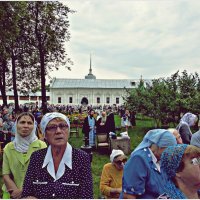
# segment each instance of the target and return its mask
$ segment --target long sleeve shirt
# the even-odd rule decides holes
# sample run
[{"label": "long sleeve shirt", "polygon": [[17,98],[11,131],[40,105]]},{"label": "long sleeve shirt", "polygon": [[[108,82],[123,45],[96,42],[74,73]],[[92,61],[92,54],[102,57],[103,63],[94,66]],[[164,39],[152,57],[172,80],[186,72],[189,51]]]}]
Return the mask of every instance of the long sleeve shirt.
[{"label": "long sleeve shirt", "polygon": [[108,163],[104,165],[102,172],[100,183],[100,190],[102,194],[103,195],[107,197],[105,198],[119,198],[119,194],[113,195],[113,197],[110,193],[111,189],[114,188],[121,188],[122,186],[122,180],[123,170],[118,170],[112,163]]}]

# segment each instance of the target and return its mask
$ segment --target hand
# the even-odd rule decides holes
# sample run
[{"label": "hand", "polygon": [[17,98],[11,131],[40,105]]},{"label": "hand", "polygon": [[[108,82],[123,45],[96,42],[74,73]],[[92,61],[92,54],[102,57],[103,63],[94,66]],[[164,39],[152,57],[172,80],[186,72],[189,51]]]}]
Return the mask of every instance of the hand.
[{"label": "hand", "polygon": [[20,199],[21,198],[22,190],[23,189],[17,189],[19,188],[12,190],[7,191],[10,193],[11,197],[11,198],[16,199]]}]

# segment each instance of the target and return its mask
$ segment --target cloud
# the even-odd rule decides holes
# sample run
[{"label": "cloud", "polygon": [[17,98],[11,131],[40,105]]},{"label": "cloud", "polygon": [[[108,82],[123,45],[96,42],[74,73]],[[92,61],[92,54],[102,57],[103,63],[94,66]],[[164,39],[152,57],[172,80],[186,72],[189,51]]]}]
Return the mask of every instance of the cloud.
[{"label": "cloud", "polygon": [[[200,73],[199,66],[200,39],[199,41],[200,30],[199,26],[200,22],[200,1],[196,0],[165,0],[161,1],[157,0],[101,0],[71,0],[64,3],[77,12],[69,15],[71,37],[70,42],[65,43],[68,54],[74,62],[74,66],[72,66],[72,71],[68,73],[70,77],[79,78],[83,78],[88,73],[89,67],[89,54],[92,53],[93,71],[97,78],[102,78],[106,77],[113,78],[139,78],[141,74],[145,78],[157,78],[161,76],[170,76],[178,70],[186,70],[190,73],[196,72]],[[60,77],[64,74],[62,70],[56,72]]]}]

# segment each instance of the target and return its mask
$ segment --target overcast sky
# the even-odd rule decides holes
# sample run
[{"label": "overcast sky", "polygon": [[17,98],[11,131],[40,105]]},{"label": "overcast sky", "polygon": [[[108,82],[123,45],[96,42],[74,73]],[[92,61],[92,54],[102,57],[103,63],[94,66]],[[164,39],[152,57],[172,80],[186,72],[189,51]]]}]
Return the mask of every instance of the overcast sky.
[{"label": "overcast sky", "polygon": [[92,66],[93,74],[99,79],[139,79],[141,75],[145,79],[149,79],[163,77],[169,77],[178,70],[181,72],[186,69],[188,73],[198,72],[200,76],[200,0],[105,0],[66,0],[64,4],[68,6],[77,12],[69,15],[71,39],[66,45],[67,53],[74,63],[70,72],[63,67],[58,71],[54,71],[50,76],[60,78],[82,78],[89,73],[90,53],[92,54]]}]

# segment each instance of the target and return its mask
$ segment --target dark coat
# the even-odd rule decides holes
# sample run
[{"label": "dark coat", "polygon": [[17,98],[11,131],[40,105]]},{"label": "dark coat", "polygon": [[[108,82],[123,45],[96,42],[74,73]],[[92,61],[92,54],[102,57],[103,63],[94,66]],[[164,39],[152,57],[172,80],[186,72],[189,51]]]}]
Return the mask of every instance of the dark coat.
[{"label": "dark coat", "polygon": [[33,153],[31,157],[30,163],[26,174],[23,187],[22,198],[29,196],[33,196],[39,199],[89,199],[93,198],[93,187],[91,169],[90,159],[89,154],[81,150],[76,149],[72,148],[72,170],[65,164],[65,172],[63,176],[59,179],[55,181],[53,177],[49,174],[47,170],[47,165],[43,169],[42,166],[47,152],[47,148],[40,150]]},{"label": "dark coat", "polygon": [[108,131],[109,132],[115,132],[115,127],[114,114],[112,113],[110,113],[107,117]]},{"label": "dark coat", "polygon": [[96,130],[97,134],[100,133],[107,133],[108,135],[109,131],[109,126],[107,118],[106,121],[104,125],[100,125],[102,121],[102,118],[101,117],[97,120],[96,125]]}]

